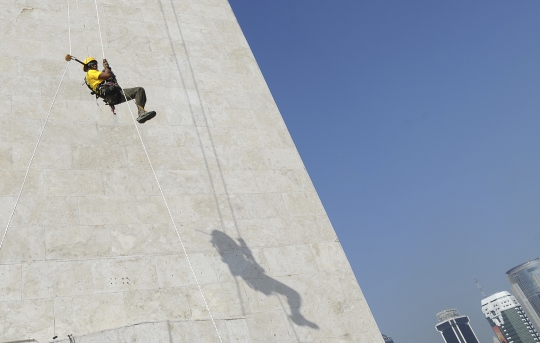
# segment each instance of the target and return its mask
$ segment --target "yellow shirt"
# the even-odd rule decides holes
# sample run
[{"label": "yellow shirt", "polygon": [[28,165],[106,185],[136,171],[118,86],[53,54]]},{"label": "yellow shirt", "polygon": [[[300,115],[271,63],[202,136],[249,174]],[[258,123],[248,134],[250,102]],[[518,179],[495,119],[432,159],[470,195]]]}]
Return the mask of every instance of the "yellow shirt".
[{"label": "yellow shirt", "polygon": [[101,71],[97,70],[89,69],[86,75],[86,81],[95,92],[96,90],[98,85],[104,81],[99,79],[99,75],[101,74]]}]

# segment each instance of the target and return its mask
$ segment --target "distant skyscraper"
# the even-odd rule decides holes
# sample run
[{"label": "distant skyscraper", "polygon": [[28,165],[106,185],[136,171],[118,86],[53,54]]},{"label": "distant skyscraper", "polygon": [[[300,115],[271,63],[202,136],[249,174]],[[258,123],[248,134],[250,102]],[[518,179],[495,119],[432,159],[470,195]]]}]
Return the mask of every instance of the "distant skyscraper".
[{"label": "distant skyscraper", "polygon": [[511,269],[506,273],[511,284],[512,290],[514,294],[525,311],[538,332],[540,332],[540,258],[535,259],[521,264]]},{"label": "distant skyscraper", "polygon": [[535,343],[540,342],[540,336],[533,326],[530,320],[514,296],[508,292],[502,291],[485,298],[481,302],[483,312],[495,333],[500,343]]},{"label": "distant skyscraper", "polygon": [[383,334],[382,335],[385,343],[394,343],[393,339],[390,337]]},{"label": "distant skyscraper", "polygon": [[437,315],[439,322],[436,326],[436,328],[441,334],[446,343],[479,343],[479,342],[469,323],[469,317],[460,315],[457,309],[449,309],[439,312]]}]

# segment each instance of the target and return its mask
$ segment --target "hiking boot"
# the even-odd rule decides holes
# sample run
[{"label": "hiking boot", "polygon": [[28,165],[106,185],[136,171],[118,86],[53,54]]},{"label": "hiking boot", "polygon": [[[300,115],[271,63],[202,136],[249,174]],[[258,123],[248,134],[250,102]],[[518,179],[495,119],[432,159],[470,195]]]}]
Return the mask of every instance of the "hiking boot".
[{"label": "hiking boot", "polygon": [[138,116],[137,121],[142,124],[143,123],[151,119],[156,116],[156,112],[155,111],[151,111],[147,112],[144,108],[138,105],[137,104],[138,112]]},{"label": "hiking boot", "polygon": [[150,111],[148,112],[139,112],[139,115],[137,119],[136,120],[141,124],[145,123],[146,121],[151,119],[155,117],[156,116],[156,112],[154,111]]}]

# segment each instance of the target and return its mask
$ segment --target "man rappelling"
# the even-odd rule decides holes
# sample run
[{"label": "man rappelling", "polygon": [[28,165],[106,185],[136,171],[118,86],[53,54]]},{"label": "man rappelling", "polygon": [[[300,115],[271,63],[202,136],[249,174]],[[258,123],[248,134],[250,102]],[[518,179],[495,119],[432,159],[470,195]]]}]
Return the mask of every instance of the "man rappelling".
[{"label": "man rappelling", "polygon": [[[84,71],[87,72],[85,79],[86,84],[96,96],[101,97],[111,108],[114,113],[114,106],[129,100],[135,100],[138,110],[138,116],[137,121],[141,124],[155,117],[156,111],[146,111],[144,107],[146,103],[146,96],[144,88],[140,87],[128,88],[122,89],[118,84],[115,77],[106,59],[103,59],[104,71],[98,71],[98,63],[96,59],[92,57],[88,57],[82,62]],[[70,58],[76,59],[71,56]]]}]

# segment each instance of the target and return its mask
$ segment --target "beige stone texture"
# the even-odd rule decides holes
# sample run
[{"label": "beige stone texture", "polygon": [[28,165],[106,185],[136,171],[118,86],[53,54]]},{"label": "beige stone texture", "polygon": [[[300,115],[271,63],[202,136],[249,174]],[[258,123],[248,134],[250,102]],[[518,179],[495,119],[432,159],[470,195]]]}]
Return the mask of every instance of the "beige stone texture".
[{"label": "beige stone texture", "polygon": [[[144,86],[148,100],[146,108],[157,111],[157,116],[143,125],[135,123],[137,112],[133,101],[116,106],[116,117],[99,99],[98,103],[82,83],[84,74],[79,63],[63,61],[70,48],[80,60],[92,55],[100,61],[102,52],[94,0],[0,0],[0,71],[7,87],[0,87],[0,225],[0,238],[16,208],[0,251],[0,342],[30,339],[68,343],[67,334],[74,334],[78,343],[220,342],[233,343],[341,342],[382,343],[381,335],[320,200],[230,6],[227,0],[98,0],[104,52],[123,87]],[[21,196],[17,201],[32,155],[34,154]]]}]

